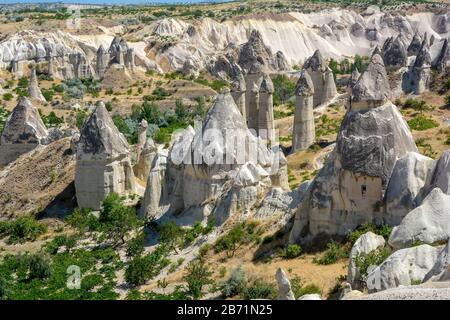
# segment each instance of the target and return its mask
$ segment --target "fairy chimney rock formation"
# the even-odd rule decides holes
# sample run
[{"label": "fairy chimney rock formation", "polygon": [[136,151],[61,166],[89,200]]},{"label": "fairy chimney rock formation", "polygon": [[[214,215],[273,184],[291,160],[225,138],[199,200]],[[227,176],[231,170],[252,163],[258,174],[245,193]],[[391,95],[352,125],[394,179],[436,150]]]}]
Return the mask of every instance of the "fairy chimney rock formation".
[{"label": "fairy chimney rock formation", "polygon": [[385,66],[393,70],[396,70],[407,65],[408,58],[406,49],[400,39],[400,35],[395,38],[391,37],[386,40],[383,46],[383,58]]},{"label": "fairy chimney rock formation", "polygon": [[90,208],[96,210],[100,209],[102,202],[108,194],[114,192],[120,195],[127,195],[135,192],[135,186],[133,170],[131,164],[129,147],[127,141],[115,126],[103,102],[100,102],[82,129],[80,139],[77,146],[75,177],[75,184],[77,201],[80,208]]},{"label": "fairy chimney rock formation", "polygon": [[104,49],[103,45],[100,45],[99,49],[97,50],[96,65],[96,71],[97,77],[102,78],[104,75],[109,63],[109,53]]},{"label": "fairy chimney rock formation", "polygon": [[261,83],[262,83],[263,77],[262,65],[258,62],[255,62],[251,67],[246,76],[246,91],[245,101],[246,107],[246,121],[249,129],[257,130],[258,126],[258,114],[260,98],[259,96]]},{"label": "fairy chimney rock formation", "polygon": [[391,91],[388,78],[383,60],[379,54],[376,54],[372,56],[366,69],[359,78],[353,88],[350,103],[351,109],[352,111],[374,108],[382,105],[391,98]]},{"label": "fairy chimney rock formation", "polygon": [[292,150],[294,151],[301,150],[305,150],[313,144],[315,139],[315,128],[313,110],[313,105],[314,87],[311,78],[307,72],[303,71],[296,85],[296,105],[294,118]]},{"label": "fairy chimney rock formation", "polygon": [[35,67],[33,67],[31,71],[30,82],[29,81],[28,94],[29,98],[41,102],[46,102],[46,100],[44,96],[43,96],[38,84],[38,81]]},{"label": "fairy chimney rock formation", "polygon": [[414,56],[418,54],[421,48],[422,40],[420,36],[416,33],[413,37],[413,38],[407,49],[407,52],[408,56]]},{"label": "fairy chimney rock formation", "polygon": [[403,76],[402,86],[405,93],[412,93],[417,95],[422,93],[428,89],[430,81],[431,75],[431,57],[426,39],[423,40],[419,51],[414,61],[414,63],[409,69]]},{"label": "fairy chimney rock formation", "polygon": [[5,165],[16,160],[19,156],[32,150],[42,143],[48,135],[47,129],[43,123],[37,110],[26,97],[22,97],[17,105],[13,110],[6,122],[0,140],[0,165]]},{"label": "fairy chimney rock formation", "polygon": [[247,117],[246,112],[246,91],[247,91],[245,79],[243,74],[242,73],[238,73],[233,82],[231,88],[231,94],[243,117],[245,118]]},{"label": "fairy chimney rock formation", "polygon": [[264,74],[261,84],[259,92],[259,99],[258,122],[258,134],[262,139],[269,140],[274,140],[274,126],[273,103],[273,97],[274,87],[271,79],[269,75]]},{"label": "fairy chimney rock formation", "polygon": [[314,87],[314,97],[313,101],[314,107],[320,105],[329,101],[336,96],[337,92],[336,86],[334,80],[333,74],[330,68],[328,67],[319,50],[316,50],[312,56],[308,58],[303,67],[309,74],[313,83]]}]

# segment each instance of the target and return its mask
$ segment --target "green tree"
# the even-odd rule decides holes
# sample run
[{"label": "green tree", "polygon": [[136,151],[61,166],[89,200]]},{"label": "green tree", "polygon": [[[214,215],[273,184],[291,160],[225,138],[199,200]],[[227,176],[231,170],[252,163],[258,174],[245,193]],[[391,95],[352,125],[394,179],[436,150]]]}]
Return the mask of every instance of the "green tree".
[{"label": "green tree", "polygon": [[110,193],[103,202],[102,208],[100,212],[99,222],[101,223],[103,229],[112,240],[116,243],[120,240],[123,244],[125,241],[125,237],[130,231],[139,226],[139,221],[136,215],[134,208],[125,206],[117,193]]},{"label": "green tree", "polygon": [[159,226],[159,236],[160,242],[166,244],[169,250],[175,250],[177,253],[177,247],[181,245],[184,238],[184,233],[181,227],[177,225],[174,221],[169,221],[164,223]]},{"label": "green tree", "polygon": [[295,89],[296,83],[285,75],[278,75],[273,79],[274,91],[273,98],[273,102],[275,106],[282,104],[285,104],[295,93]]},{"label": "green tree", "polygon": [[187,284],[186,289],[186,293],[190,296],[195,300],[200,299],[203,295],[203,286],[213,283],[212,277],[212,272],[211,272],[203,259],[196,259],[189,263],[186,269],[186,273],[183,279]]}]

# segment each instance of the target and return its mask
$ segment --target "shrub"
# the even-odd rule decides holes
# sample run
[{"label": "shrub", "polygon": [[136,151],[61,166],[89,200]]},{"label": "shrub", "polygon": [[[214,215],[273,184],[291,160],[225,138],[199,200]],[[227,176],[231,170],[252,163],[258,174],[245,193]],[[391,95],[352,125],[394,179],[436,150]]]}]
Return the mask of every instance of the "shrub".
[{"label": "shrub", "polygon": [[3,100],[8,101],[12,100],[13,96],[11,93],[7,92],[8,93],[4,93],[3,96]]},{"label": "shrub", "polygon": [[78,110],[76,113],[75,117],[76,119],[76,125],[78,129],[81,129],[84,125],[88,117],[88,114],[83,110]]},{"label": "shrub", "polygon": [[302,250],[300,246],[296,244],[289,244],[283,251],[282,249],[281,257],[288,259],[292,259],[297,257],[301,254]]},{"label": "shrub", "polygon": [[211,272],[203,259],[196,259],[189,263],[186,269],[186,273],[183,279],[187,283],[186,288],[186,294],[192,297],[192,299],[197,300],[203,296],[203,290],[202,292],[204,286],[213,283],[212,277],[212,272]]},{"label": "shrub", "polygon": [[246,276],[244,270],[240,267],[236,267],[238,268],[233,269],[228,279],[224,282],[220,284],[220,290],[223,297],[232,297],[241,294],[244,290],[246,286]]},{"label": "shrub", "polygon": [[382,247],[384,248],[379,248],[368,253],[361,253],[356,256],[355,260],[355,264],[359,271],[359,272],[363,278],[367,276],[369,269],[369,267],[373,266],[377,266],[381,264],[391,253],[389,247]]},{"label": "shrub", "polygon": [[322,291],[318,286],[314,284],[310,284],[306,285],[304,283],[299,276],[293,276],[291,280],[291,287],[295,297],[295,299],[297,299],[304,295],[309,294],[317,294],[321,295]]},{"label": "shrub", "polygon": [[376,234],[383,236],[386,240],[389,238],[390,234],[392,231],[392,227],[388,225],[384,224],[380,225],[377,226],[371,223],[368,223],[361,226],[360,226],[355,230],[348,234],[347,239],[350,243],[353,247],[353,245],[359,237],[360,237],[364,234],[370,231]]},{"label": "shrub", "polygon": [[0,237],[5,237],[9,236],[8,243],[12,244],[17,243],[22,243],[28,241],[34,241],[40,235],[46,232],[47,226],[35,220],[34,216],[28,215],[20,217],[13,221],[6,221],[0,222]]},{"label": "shrub", "polygon": [[49,277],[51,272],[50,269],[50,260],[48,256],[43,253],[39,253],[31,256],[30,255],[29,262],[29,273],[28,278],[31,279],[45,279]]},{"label": "shrub", "polygon": [[257,278],[250,283],[243,291],[243,295],[244,299],[248,300],[259,299],[275,299],[276,297],[276,290],[274,285],[265,281],[261,278]]},{"label": "shrub", "polygon": [[65,222],[77,229],[80,234],[82,234],[88,231],[95,231],[99,230],[100,224],[97,217],[92,214],[90,209],[82,209],[76,208],[72,213],[72,214],[66,217]]},{"label": "shrub", "polygon": [[346,249],[341,245],[333,241],[327,244],[327,249],[325,253],[322,257],[318,259],[314,259],[314,262],[321,265],[327,265],[335,263],[339,260],[348,257],[348,253]]},{"label": "shrub", "polygon": [[437,122],[431,118],[423,116],[424,115],[420,115],[408,121],[408,126],[409,124],[410,128],[414,130],[421,131],[427,130],[438,126]]}]

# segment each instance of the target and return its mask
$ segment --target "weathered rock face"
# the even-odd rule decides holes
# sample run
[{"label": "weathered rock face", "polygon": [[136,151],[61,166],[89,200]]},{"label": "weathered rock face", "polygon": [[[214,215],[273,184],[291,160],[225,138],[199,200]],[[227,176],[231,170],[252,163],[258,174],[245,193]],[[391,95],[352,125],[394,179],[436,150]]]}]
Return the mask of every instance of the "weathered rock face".
[{"label": "weathered rock face", "polygon": [[291,235],[291,241],[301,240],[302,235],[309,234],[313,236],[323,233],[330,235],[344,235],[358,226],[368,222],[379,221],[382,217],[381,207],[383,194],[396,160],[411,151],[417,152],[417,147],[406,123],[397,109],[392,103],[389,102],[382,106],[364,111],[348,111],[343,121],[337,140],[337,145],[325,164],[312,183],[309,195],[298,209]]},{"label": "weathered rock face", "polygon": [[179,223],[190,223],[213,216],[218,224],[223,223],[232,215],[252,210],[259,196],[266,193],[270,187],[285,187],[275,184],[286,179],[280,179],[280,172],[286,173],[286,164],[278,165],[279,154],[269,150],[263,140],[254,136],[249,130],[230,93],[225,92],[218,96],[213,106],[209,111],[201,128],[196,131],[190,127],[173,141],[172,146],[167,156],[161,155],[160,151],[154,161],[148,180],[141,215],[146,216],[151,216],[168,218],[174,214]]},{"label": "weathered rock face", "polygon": [[407,51],[402,42],[399,35],[395,39],[392,37],[387,39],[384,44],[382,50],[384,63],[386,67],[390,69],[397,70],[402,67],[406,66],[408,60]]},{"label": "weathered rock face", "polygon": [[442,46],[438,56],[435,59],[432,64],[432,69],[436,70],[440,72],[444,71],[447,66],[448,61],[450,58],[450,49],[448,43],[448,39],[444,39],[442,43]]},{"label": "weathered rock face", "polygon": [[438,16],[436,20],[436,26],[435,30],[439,33],[442,34],[447,33],[449,29],[448,25],[449,19],[448,15],[442,15]]},{"label": "weathered rock face", "polygon": [[77,146],[75,184],[77,201],[80,208],[90,208],[96,210],[100,208],[102,202],[108,194],[113,192],[123,195],[129,194],[135,192],[135,186],[133,170],[131,164],[129,147],[127,141],[115,126],[110,116],[103,103],[100,103],[84,126],[81,131],[81,136]]},{"label": "weathered rock face", "polygon": [[443,193],[439,188],[434,188],[423,201],[422,204],[407,214],[398,226],[394,228],[389,239],[389,244],[395,248],[403,248],[409,246],[415,241],[420,241],[428,244],[432,244],[438,241],[446,240],[450,238],[450,196]]},{"label": "weathered rock face", "polygon": [[450,150],[445,150],[442,154],[436,164],[436,167],[433,173],[430,185],[429,184],[429,189],[436,188],[440,188],[445,194],[450,195]]},{"label": "weathered rock face", "polygon": [[359,78],[361,75],[358,69],[355,66],[355,68],[352,72],[349,85],[350,85],[350,89],[351,89],[355,86],[359,79]]},{"label": "weathered rock face", "polygon": [[270,66],[271,62],[270,61],[272,57],[272,53],[269,47],[267,47],[264,43],[260,32],[254,29],[251,33],[247,43],[244,44],[240,50],[239,54],[238,63],[244,70],[249,70],[254,63],[258,62],[265,66],[266,68]]},{"label": "weathered rock face", "polygon": [[313,55],[306,61],[303,68],[308,72],[311,78],[314,88],[314,92],[313,101],[314,107],[327,102],[336,96],[337,91],[332,72],[330,68],[328,67],[319,50],[316,50]]},{"label": "weathered rock face", "polygon": [[431,58],[426,39],[422,41],[420,50],[416,57],[415,62],[403,76],[402,86],[405,93],[409,93],[420,94],[427,90],[429,85],[430,79]]},{"label": "weathered rock face", "polygon": [[384,202],[385,202],[385,214],[383,218],[384,222],[390,225],[396,225],[400,224],[402,220],[409,212],[420,204],[425,194],[426,186],[430,184],[435,164],[434,160],[414,152],[410,152],[401,158],[396,162],[388,185],[386,190]]},{"label": "weathered rock face", "polygon": [[13,110],[7,120],[2,134],[0,140],[0,165],[5,165],[17,159],[21,155],[30,151],[37,147],[47,137],[48,133],[41,119],[37,110],[26,97],[22,97],[17,105]]},{"label": "weathered rock face", "polygon": [[275,65],[275,69],[279,71],[285,71],[290,69],[285,56],[282,51],[277,51],[275,55],[274,63]]},{"label": "weathered rock face", "polygon": [[414,56],[418,54],[420,50],[422,42],[422,40],[420,36],[416,33],[413,37],[413,38],[410,44],[407,49],[407,52],[408,56]]},{"label": "weathered rock face", "polygon": [[405,286],[410,285],[416,282],[423,282],[443,271],[440,267],[442,267],[442,251],[447,252],[446,248],[439,248],[424,244],[419,246],[399,250],[395,252],[390,256],[380,265],[371,272],[369,274],[367,278],[367,285],[369,292],[374,292],[397,287],[401,285]]},{"label": "weathered rock face", "polygon": [[367,232],[357,239],[352,248],[349,257],[348,276],[348,280],[351,285],[351,288],[358,290],[364,287],[360,281],[361,279],[360,269],[356,266],[356,260],[358,256],[363,254],[367,254],[379,248],[381,248],[385,245],[385,241],[383,237],[377,235],[372,232]]},{"label": "weathered rock face", "polygon": [[292,150],[294,151],[307,149],[315,142],[315,129],[313,109],[313,104],[314,86],[310,77],[306,71],[303,71],[296,85],[296,107],[294,117],[293,135]]},{"label": "weathered rock face", "polygon": [[371,58],[369,64],[352,89],[352,94],[350,103],[352,111],[361,110],[377,107],[383,105],[391,96],[391,91],[386,71],[383,60],[379,54],[374,54]]},{"label": "weathered rock face", "polygon": [[278,267],[276,274],[276,278],[278,286],[278,300],[296,300],[292,291],[290,282],[286,274],[283,269],[279,268]]},{"label": "weathered rock face", "polygon": [[28,96],[32,99],[41,102],[46,102],[46,100],[42,94],[42,93],[39,87],[38,80],[36,74],[36,70],[33,66],[31,73],[28,91]]}]

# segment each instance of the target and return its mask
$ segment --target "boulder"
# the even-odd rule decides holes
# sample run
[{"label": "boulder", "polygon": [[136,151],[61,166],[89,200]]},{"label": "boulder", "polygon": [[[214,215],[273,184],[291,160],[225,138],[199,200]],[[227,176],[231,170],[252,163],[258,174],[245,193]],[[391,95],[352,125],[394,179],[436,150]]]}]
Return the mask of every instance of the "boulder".
[{"label": "boulder", "polygon": [[351,288],[355,289],[359,289],[363,288],[360,282],[362,280],[359,268],[356,265],[356,260],[359,255],[364,254],[368,254],[376,249],[381,248],[385,245],[385,241],[383,237],[375,234],[372,232],[367,232],[357,239],[352,248],[349,256],[348,275],[348,280],[351,284]]},{"label": "boulder", "polygon": [[434,188],[423,201],[422,204],[407,214],[398,226],[394,227],[389,239],[389,244],[396,249],[408,247],[416,241],[419,241],[423,243],[432,244],[439,241],[450,239],[450,196],[443,193],[439,188]]},{"label": "boulder", "polygon": [[367,275],[367,285],[369,293],[397,287],[401,285],[406,286],[423,282],[425,278],[433,268],[438,260],[439,255],[442,249],[436,248],[426,244],[418,246],[399,250],[391,255],[380,265]]},{"label": "boulder", "polygon": [[276,272],[276,277],[278,288],[278,300],[295,300],[294,294],[292,291],[290,282],[286,274],[283,269],[279,268],[278,268]]},{"label": "boulder", "polygon": [[322,300],[321,296],[318,294],[307,294],[305,295],[304,295],[298,298],[298,300]]},{"label": "boulder", "polygon": [[77,147],[75,177],[75,185],[77,201],[80,208],[90,208],[94,210],[99,210],[102,202],[108,194],[114,192],[120,195],[127,195],[135,192],[135,186],[133,170],[131,164],[130,152],[128,144],[125,138],[117,129],[103,103],[100,102],[80,132],[81,135]]},{"label": "boulder", "polygon": [[20,156],[38,147],[45,140],[48,135],[48,132],[39,115],[38,111],[26,97],[22,97],[6,121],[0,140],[0,165],[5,165],[15,160]]},{"label": "boulder", "polygon": [[426,191],[426,186],[430,184],[432,175],[436,162],[432,159],[419,154],[415,152],[409,152],[398,160],[395,164],[386,190],[384,200],[386,213],[383,218],[384,222],[390,225],[399,225],[408,212],[415,208],[421,203]]}]

